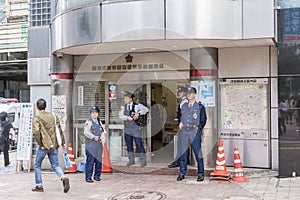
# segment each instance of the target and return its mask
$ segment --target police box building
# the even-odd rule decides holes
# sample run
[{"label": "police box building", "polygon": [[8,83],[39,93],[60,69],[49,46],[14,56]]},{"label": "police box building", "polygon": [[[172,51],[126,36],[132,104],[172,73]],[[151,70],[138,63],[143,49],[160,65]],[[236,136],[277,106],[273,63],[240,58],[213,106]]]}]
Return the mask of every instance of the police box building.
[{"label": "police box building", "polygon": [[[33,103],[40,95],[52,102],[52,109],[61,113],[67,140],[72,143],[77,157],[84,156],[84,123],[89,114],[89,107],[96,105],[100,108],[99,116],[109,133],[107,138],[111,161],[127,161],[127,152],[123,133],[124,127],[123,120],[119,118],[119,113],[124,103],[124,91],[131,91],[134,95],[134,101],[144,105],[150,110],[145,119],[145,125],[140,128],[141,135],[147,156],[147,163],[161,163],[166,166],[173,160],[177,150],[176,146],[178,127],[176,115],[178,105],[177,96],[178,88],[192,86],[197,89],[197,101],[201,101],[206,108],[207,122],[203,132],[202,148],[205,168],[214,168],[215,164],[218,140],[222,139],[224,143],[226,161],[227,165],[233,165],[234,146],[239,147],[243,166],[258,168],[279,169],[278,146],[278,79],[276,31],[276,5],[273,0],[171,0],[81,1],[57,0],[50,3],[51,13],[48,24],[31,24],[29,31],[29,62],[31,97]],[[40,6],[33,0],[29,2],[31,7]]]}]

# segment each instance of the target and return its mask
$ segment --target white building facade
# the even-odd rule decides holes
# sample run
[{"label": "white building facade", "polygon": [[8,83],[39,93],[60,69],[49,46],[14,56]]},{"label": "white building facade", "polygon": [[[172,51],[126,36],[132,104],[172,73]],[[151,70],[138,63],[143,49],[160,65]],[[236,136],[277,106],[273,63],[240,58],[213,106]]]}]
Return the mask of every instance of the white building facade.
[{"label": "white building facade", "polygon": [[[206,167],[214,167],[218,140],[223,139],[227,164],[233,165],[233,150],[235,146],[239,147],[244,166],[249,167],[275,169],[279,168],[278,147],[278,86],[276,8],[273,0],[158,0],[114,1],[84,1],[58,0],[50,3],[52,15],[49,24],[31,25],[29,32],[29,82],[31,86],[32,102],[41,95],[52,102],[52,110],[60,110],[68,142],[73,144],[77,156],[84,155],[83,132],[84,122],[89,116],[89,106],[99,105],[101,121],[109,131],[108,141],[112,160],[121,161],[126,159],[126,147],[123,138],[123,123],[118,117],[118,113],[123,103],[123,92],[127,90],[134,93],[137,101],[147,106],[150,110],[147,119],[147,125],[141,131],[149,162],[170,163],[176,153],[176,142],[177,124],[175,120],[177,107],[177,90],[179,86],[195,86],[198,90],[198,99],[206,106],[208,121],[203,133],[203,153]],[[32,0],[31,6],[36,3]]]}]

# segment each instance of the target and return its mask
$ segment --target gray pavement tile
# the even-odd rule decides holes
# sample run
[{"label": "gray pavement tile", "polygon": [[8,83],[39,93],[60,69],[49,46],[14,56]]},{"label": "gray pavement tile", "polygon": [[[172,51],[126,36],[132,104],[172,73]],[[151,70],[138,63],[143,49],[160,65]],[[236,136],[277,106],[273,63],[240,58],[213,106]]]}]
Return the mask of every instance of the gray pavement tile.
[{"label": "gray pavement tile", "polygon": [[255,200],[258,198],[248,197],[240,197],[236,196],[238,197],[230,197],[222,200]]},{"label": "gray pavement tile", "polygon": [[289,200],[299,200],[300,199],[300,195],[296,195],[298,196],[289,196]]},{"label": "gray pavement tile", "polygon": [[272,197],[274,196],[270,197],[265,197],[261,198],[264,200],[276,200],[276,197]]},{"label": "gray pavement tile", "polygon": [[277,194],[276,196],[276,200],[284,200],[282,199],[286,200],[289,199],[289,195],[285,194]]}]

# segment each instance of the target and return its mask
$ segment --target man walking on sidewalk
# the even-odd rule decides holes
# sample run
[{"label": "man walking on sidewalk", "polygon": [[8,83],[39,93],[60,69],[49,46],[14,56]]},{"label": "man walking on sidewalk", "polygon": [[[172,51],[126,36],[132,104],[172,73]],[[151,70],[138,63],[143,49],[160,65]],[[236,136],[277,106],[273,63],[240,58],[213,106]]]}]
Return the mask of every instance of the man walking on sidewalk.
[{"label": "man walking on sidewalk", "polygon": [[[41,166],[42,162],[47,154],[51,164],[53,169],[62,182],[64,191],[66,193],[70,190],[69,179],[65,177],[64,173],[62,169],[59,165],[58,156],[58,149],[59,145],[62,145],[63,148],[65,148],[65,139],[58,118],[51,113],[45,111],[46,107],[46,101],[42,98],[37,101],[36,105],[39,112],[39,115],[34,116],[33,121],[33,134],[35,138],[38,145],[34,167],[35,174],[35,178],[36,186],[31,191],[38,192],[44,192],[41,174]],[[61,138],[62,144],[59,144],[58,144],[55,130],[55,126],[58,126]],[[56,125],[55,121],[54,117],[56,117]]]}]

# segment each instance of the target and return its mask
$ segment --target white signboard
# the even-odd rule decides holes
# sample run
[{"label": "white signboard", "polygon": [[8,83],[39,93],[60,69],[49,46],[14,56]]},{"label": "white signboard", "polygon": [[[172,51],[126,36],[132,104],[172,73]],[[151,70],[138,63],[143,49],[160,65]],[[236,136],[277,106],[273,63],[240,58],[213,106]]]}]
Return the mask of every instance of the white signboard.
[{"label": "white signboard", "polygon": [[67,113],[67,106],[66,95],[53,95],[52,98],[52,113],[53,111],[58,118],[59,118],[61,127],[64,133],[65,131],[66,133],[66,129]]},{"label": "white signboard", "polygon": [[197,95],[196,100],[201,102],[205,107],[215,107],[215,81],[213,80],[201,80],[197,81],[191,81],[191,86],[196,88],[197,90]]},{"label": "white signboard", "polygon": [[78,86],[78,106],[84,106],[84,97],[83,99],[84,95],[84,87],[82,86]]},{"label": "white signboard", "polygon": [[17,154],[17,160],[23,160],[29,161],[31,156],[32,140],[32,121],[34,108],[32,103],[23,103],[19,106],[21,106],[20,115],[20,121],[18,135]]}]

